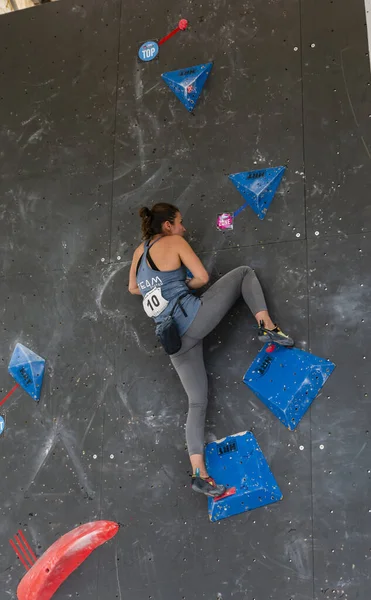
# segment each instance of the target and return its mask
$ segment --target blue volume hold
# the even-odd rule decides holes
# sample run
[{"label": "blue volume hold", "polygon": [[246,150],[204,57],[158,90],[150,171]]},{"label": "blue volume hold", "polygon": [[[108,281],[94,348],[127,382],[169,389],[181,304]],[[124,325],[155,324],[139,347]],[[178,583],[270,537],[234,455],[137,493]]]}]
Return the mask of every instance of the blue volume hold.
[{"label": "blue volume hold", "polygon": [[206,448],[206,463],[208,472],[218,483],[226,485],[228,491],[219,499],[208,498],[209,517],[212,522],[216,521],[282,500],[282,494],[263,454],[253,434],[249,432],[242,432],[208,444]]},{"label": "blue volume hold", "polygon": [[41,390],[45,367],[45,360],[28,348],[18,342],[12,355],[8,368],[9,372],[17,383],[36,401],[40,399]]},{"label": "blue volume hold", "polygon": [[212,62],[191,67],[164,73],[161,76],[164,81],[177,97],[184,105],[190,113],[192,112],[200,96],[205,83],[210,73],[213,66]]},{"label": "blue volume hold", "polygon": [[249,204],[261,220],[264,218],[271,203],[285,171],[285,167],[280,167],[270,168],[238,173],[229,175],[229,179],[233,182],[237,189],[245,199],[245,204],[235,211],[234,216],[236,216]]},{"label": "blue volume hold", "polygon": [[244,377],[244,382],[272,412],[288,429],[294,430],[336,366],[329,361],[299,349],[267,344],[259,353],[247,371]]}]

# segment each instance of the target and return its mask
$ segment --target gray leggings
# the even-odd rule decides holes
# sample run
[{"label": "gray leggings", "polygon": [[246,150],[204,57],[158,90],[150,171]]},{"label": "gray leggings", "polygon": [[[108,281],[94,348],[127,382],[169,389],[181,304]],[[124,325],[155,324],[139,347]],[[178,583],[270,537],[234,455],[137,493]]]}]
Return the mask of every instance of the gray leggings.
[{"label": "gray leggings", "polygon": [[189,409],[186,426],[186,438],[189,455],[204,453],[204,428],[208,396],[208,384],[203,355],[203,338],[215,328],[241,295],[253,314],[267,310],[264,295],[258,279],[253,270],[247,266],[240,266],[222,277],[201,296],[202,303],[194,320],[182,338],[182,346],[179,352],[171,356],[171,361],[178,374],[189,400]]}]

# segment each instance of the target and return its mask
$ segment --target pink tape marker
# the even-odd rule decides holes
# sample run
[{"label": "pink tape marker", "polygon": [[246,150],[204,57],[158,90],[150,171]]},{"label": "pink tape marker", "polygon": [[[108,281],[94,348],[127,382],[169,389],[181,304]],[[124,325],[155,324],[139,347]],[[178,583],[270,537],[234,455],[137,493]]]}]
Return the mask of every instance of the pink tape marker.
[{"label": "pink tape marker", "polygon": [[233,230],[234,213],[222,213],[217,216],[217,229],[222,230],[220,231],[229,230]]}]

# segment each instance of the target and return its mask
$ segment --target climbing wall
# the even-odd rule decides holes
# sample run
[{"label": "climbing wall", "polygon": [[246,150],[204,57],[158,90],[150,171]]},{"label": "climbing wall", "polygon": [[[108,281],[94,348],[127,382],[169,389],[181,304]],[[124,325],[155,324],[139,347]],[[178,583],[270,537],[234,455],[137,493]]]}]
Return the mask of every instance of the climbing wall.
[{"label": "climbing wall", "polygon": [[[367,314],[371,284],[371,214],[369,205],[371,142],[370,75],[363,1],[302,0],[212,2],[202,6],[194,2],[90,1],[83,3],[64,1],[0,17],[0,276],[2,328],[0,339],[0,389],[3,397],[14,383],[6,368],[17,341],[47,359],[41,401],[37,402],[18,389],[0,409],[6,425],[0,440],[1,455],[0,518],[0,598],[13,600],[24,570],[7,542],[21,527],[39,557],[58,537],[82,523],[103,518],[122,524],[116,539],[98,549],[58,590],[55,599],[208,600],[303,600],[368,598],[370,482],[368,396],[371,380],[368,364],[371,327]],[[186,396],[137,299],[126,292],[131,255],[140,240],[138,208],[160,200],[175,203],[182,212],[190,241],[214,279],[239,265],[251,264],[261,279],[272,314],[295,339],[298,347],[335,362],[336,370],[295,431],[288,431],[243,383],[243,376],[260,349],[252,319],[241,302],[205,342],[205,359],[210,378],[210,399],[206,433],[209,441],[251,429],[283,495],[283,501],[216,523],[209,523],[206,499],[191,493],[184,439]],[[285,175],[263,221],[248,207],[236,217],[233,232],[216,230],[216,215],[237,210],[244,201],[227,176],[233,173],[286,165]],[[190,114],[161,79],[162,73],[214,61],[214,65],[194,112]],[[144,64],[136,56],[141,43],[167,34],[185,16],[191,25],[161,47],[158,59]]]}]

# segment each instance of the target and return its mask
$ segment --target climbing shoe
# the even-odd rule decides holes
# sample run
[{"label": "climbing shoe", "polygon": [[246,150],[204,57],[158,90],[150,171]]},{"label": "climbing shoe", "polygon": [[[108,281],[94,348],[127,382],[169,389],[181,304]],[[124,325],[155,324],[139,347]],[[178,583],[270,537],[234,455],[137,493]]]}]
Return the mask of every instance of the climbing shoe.
[{"label": "climbing shoe", "polygon": [[207,496],[213,497],[217,497],[222,495],[226,490],[225,486],[216,484],[213,478],[209,477],[201,477],[199,473],[199,469],[196,469],[196,473],[192,477],[192,489],[196,492],[201,493]]},{"label": "climbing shoe", "polygon": [[290,347],[294,345],[294,341],[288,336],[281,331],[280,328],[276,326],[273,330],[269,330],[264,327],[263,321],[260,321],[258,332],[258,338],[260,342],[267,343],[275,343],[279,345]]}]

